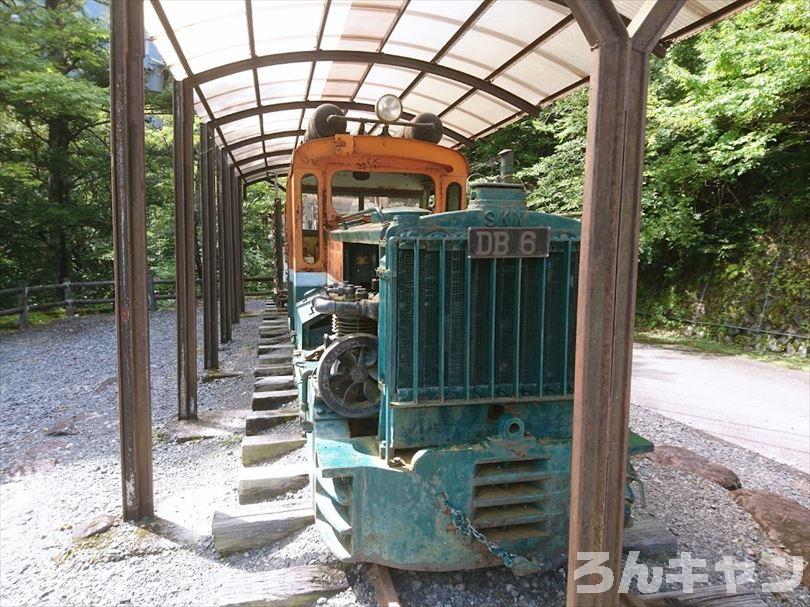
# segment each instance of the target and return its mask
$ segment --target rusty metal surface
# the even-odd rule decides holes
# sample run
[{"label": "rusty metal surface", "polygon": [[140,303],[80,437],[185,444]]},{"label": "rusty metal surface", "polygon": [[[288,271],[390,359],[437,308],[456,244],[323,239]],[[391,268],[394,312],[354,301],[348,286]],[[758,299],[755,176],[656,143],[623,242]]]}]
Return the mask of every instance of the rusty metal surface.
[{"label": "rusty metal surface", "polygon": [[149,347],[149,318],[147,300],[146,214],[144,159],[144,98],[143,75],[144,39],[143,8],[141,3],[113,2],[110,7],[111,143],[113,230],[116,312],[119,421],[120,425],[123,514],[125,521],[154,515]]},{"label": "rusty metal surface", "polygon": [[200,172],[201,196],[202,260],[203,264],[202,273],[204,345],[204,368],[215,369],[219,367],[218,346],[217,298],[216,255],[217,240],[216,229],[215,187],[215,151],[212,132],[204,122],[200,124]]},{"label": "rusty metal surface", "polygon": [[240,313],[246,312],[245,299],[245,283],[244,240],[244,203],[247,184],[240,183],[238,191],[239,192],[237,209],[238,243],[238,248],[239,270],[238,274],[239,292],[239,309]]},{"label": "rusty metal surface", "polygon": [[222,149],[217,154],[217,211],[218,219],[217,223],[218,235],[218,261],[220,313],[220,342],[225,343],[231,341],[231,319],[229,311],[228,266],[228,243],[229,239],[226,224],[228,191],[229,192],[228,184],[227,155]]},{"label": "rusty metal surface", "polygon": [[231,323],[235,324],[239,322],[238,281],[238,242],[237,219],[237,200],[239,185],[232,164],[229,168],[229,177],[228,182],[229,186],[228,215],[228,227],[230,239],[229,244],[229,271],[230,305],[229,309],[230,313]]},{"label": "rusty metal surface", "polygon": [[177,377],[178,419],[193,419],[197,418],[196,317],[195,267],[195,229],[193,163],[193,95],[189,81],[174,82],[173,110],[174,120],[174,177],[175,199],[175,253]]},{"label": "rusty metal surface", "polygon": [[275,260],[275,289],[277,296],[284,292],[286,288],[284,281],[284,234],[283,217],[282,200],[277,194],[274,201],[273,214],[274,252]]},{"label": "rusty metal surface", "polygon": [[[635,269],[638,252],[639,218],[649,54],[684,2],[660,0],[646,5],[630,29],[639,36],[631,39],[620,15],[611,4],[572,0],[567,3],[592,47],[592,66],[586,150],[582,242],[577,313],[576,365],[571,480],[569,573],[579,567],[578,553],[603,552],[609,555],[606,565],[617,573],[621,566],[626,458],[628,437],[630,374],[635,297]],[[616,585],[602,593],[577,594],[577,585],[599,583],[601,575],[591,574],[577,579],[568,574],[567,603],[585,607],[616,607],[619,603]]]}]

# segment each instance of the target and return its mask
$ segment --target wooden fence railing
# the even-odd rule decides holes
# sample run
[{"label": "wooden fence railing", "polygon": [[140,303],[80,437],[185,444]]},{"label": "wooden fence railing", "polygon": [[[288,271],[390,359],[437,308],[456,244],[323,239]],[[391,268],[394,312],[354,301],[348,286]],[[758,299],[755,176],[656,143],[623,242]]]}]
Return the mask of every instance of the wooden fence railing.
[{"label": "wooden fence railing", "polygon": [[[113,305],[115,301],[113,296],[77,299],[73,297],[75,289],[105,288],[109,293],[114,285],[113,280],[75,282],[67,281],[60,283],[30,286],[24,283],[12,288],[0,289],[0,298],[17,297],[17,306],[0,310],[0,316],[19,315],[19,326],[21,330],[28,329],[28,312],[64,308],[68,317],[72,316],[75,308],[96,305]],[[161,292],[160,286],[167,285],[174,286],[174,279],[155,278],[150,272],[147,278],[147,294],[150,310],[157,310],[157,301],[175,299],[175,292]],[[30,301],[33,293],[59,291],[62,295],[62,299],[47,301]],[[245,277],[245,283],[272,283],[272,277],[266,276]],[[250,296],[272,295],[272,290],[246,291],[245,295]],[[196,282],[199,286],[202,282],[197,278]]]}]

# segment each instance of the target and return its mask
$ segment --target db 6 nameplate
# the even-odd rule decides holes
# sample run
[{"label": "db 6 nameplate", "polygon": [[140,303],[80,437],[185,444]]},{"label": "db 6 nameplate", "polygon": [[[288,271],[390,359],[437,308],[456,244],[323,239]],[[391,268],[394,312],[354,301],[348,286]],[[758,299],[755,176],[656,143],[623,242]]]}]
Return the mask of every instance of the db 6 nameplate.
[{"label": "db 6 nameplate", "polygon": [[549,256],[550,242],[550,228],[546,227],[526,228],[517,227],[503,228],[482,228],[470,227],[468,231],[468,257],[473,259],[488,258],[540,258]]}]

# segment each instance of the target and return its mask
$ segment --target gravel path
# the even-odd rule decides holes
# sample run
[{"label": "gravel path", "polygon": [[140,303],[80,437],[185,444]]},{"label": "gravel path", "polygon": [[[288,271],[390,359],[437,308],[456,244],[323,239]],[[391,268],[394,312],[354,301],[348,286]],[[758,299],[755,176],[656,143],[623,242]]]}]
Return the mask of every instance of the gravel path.
[{"label": "gravel path", "polygon": [[[54,605],[214,605],[221,580],[238,572],[334,561],[312,526],[273,546],[221,558],[211,547],[210,524],[214,509],[236,505],[238,434],[187,442],[174,442],[168,430],[176,412],[174,314],[158,311],[151,322],[155,494],[158,518],[150,525],[139,526],[119,522],[110,532],[79,542],[72,540],[72,529],[97,514],[120,515],[120,500],[113,318],[109,315],[79,318],[0,337],[0,605]],[[663,518],[679,536],[683,549],[714,562],[722,553],[755,560],[768,544],[749,516],[732,502],[725,491],[696,477],[641,460],[637,465],[647,490],[647,505],[636,509],[635,516]],[[565,577],[562,570],[543,576],[516,578],[504,569],[438,574],[393,572],[403,602],[411,607],[520,606],[552,607],[564,604]],[[745,486],[771,490],[809,504],[808,477],[747,450],[720,441],[635,406],[632,426],[652,440],[685,446],[737,471]],[[200,416],[248,408],[256,353],[258,316],[249,316],[235,326],[234,341],[221,349],[222,370],[244,371],[246,375],[199,385]],[[339,607],[376,605],[365,565],[346,567],[351,589],[319,604]],[[802,605],[807,593],[766,599],[773,605]],[[772,578],[778,572],[758,563],[759,580]],[[249,302],[249,312],[260,310],[259,302]],[[286,457],[290,462],[301,456],[299,451]]]}]

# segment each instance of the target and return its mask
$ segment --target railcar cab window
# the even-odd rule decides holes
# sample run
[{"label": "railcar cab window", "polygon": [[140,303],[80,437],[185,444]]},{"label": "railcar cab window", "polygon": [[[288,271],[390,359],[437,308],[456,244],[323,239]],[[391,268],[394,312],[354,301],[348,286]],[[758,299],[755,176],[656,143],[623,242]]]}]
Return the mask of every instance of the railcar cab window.
[{"label": "railcar cab window", "polygon": [[461,192],[462,192],[460,184],[456,182],[451,182],[447,189],[446,198],[446,211],[456,211],[461,210]]},{"label": "railcar cab window", "polygon": [[309,264],[317,263],[319,259],[320,245],[319,225],[318,182],[317,178],[311,174],[302,176],[300,191],[301,226],[302,232],[302,253],[304,261]]},{"label": "railcar cab window", "polygon": [[343,170],[336,172],[333,177],[331,187],[331,202],[333,210],[341,216],[374,207],[382,209],[397,207],[415,207],[433,210],[435,203],[435,184],[432,178],[427,175],[408,173],[387,173]]}]

